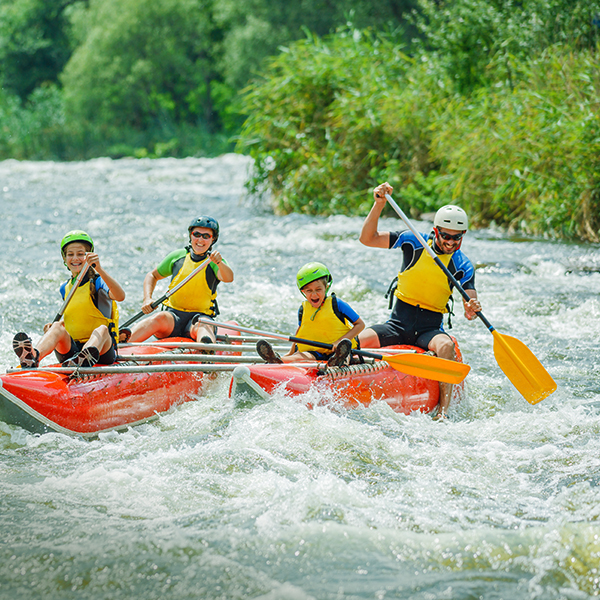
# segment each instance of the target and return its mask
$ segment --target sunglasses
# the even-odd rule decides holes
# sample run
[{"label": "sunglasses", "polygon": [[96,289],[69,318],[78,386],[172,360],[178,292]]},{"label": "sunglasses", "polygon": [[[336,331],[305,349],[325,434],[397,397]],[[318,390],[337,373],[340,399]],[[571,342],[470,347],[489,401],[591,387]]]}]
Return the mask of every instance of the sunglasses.
[{"label": "sunglasses", "polygon": [[447,241],[451,240],[455,241],[459,241],[464,236],[465,232],[462,232],[454,235],[443,232],[438,230],[437,232],[438,234],[443,240]]},{"label": "sunglasses", "polygon": [[208,233],[204,233],[195,231],[191,235],[196,238],[201,238],[207,240],[212,238],[212,234]]}]

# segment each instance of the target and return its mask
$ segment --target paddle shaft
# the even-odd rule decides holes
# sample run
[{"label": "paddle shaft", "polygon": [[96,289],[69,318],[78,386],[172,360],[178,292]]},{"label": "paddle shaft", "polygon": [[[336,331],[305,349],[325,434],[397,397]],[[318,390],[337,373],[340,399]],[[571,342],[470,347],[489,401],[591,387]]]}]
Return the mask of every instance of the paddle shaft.
[{"label": "paddle shaft", "polygon": [[[209,319],[205,319],[201,317],[198,321],[208,325],[215,325],[219,327],[226,328],[246,333],[288,341],[295,343],[299,343],[309,345],[315,347],[329,350],[333,349],[333,345],[331,344],[291,336],[258,330],[225,323],[220,323]],[[352,348],[352,353],[360,355],[369,358],[384,360],[386,357],[380,354]]]},{"label": "paddle shaft", "polygon": [[[410,375],[452,383],[460,383],[468,373],[470,367],[464,364],[420,353],[397,354],[390,356],[354,349],[351,352],[367,357],[385,361],[394,369]],[[327,349],[332,349],[333,345],[315,341],[242,327],[225,323],[221,323],[200,317],[198,321],[206,324],[253,334],[305,344],[315,347]]]},{"label": "paddle shaft", "polygon": [[59,321],[63,315],[67,307],[74,295],[90,266],[87,261],[83,266],[63,303],[61,308],[54,318],[53,322]]},{"label": "paddle shaft", "polygon": [[[208,258],[199,265],[185,278],[173,288],[168,290],[165,294],[150,304],[153,310],[157,308],[162,303],[182,287],[209,264],[212,259]],[[146,314],[142,311],[140,311],[119,328],[123,329],[127,328]]]},{"label": "paddle shaft", "polygon": [[[448,278],[460,293],[467,303],[472,299],[454,276],[443,263],[433,250],[416,229],[408,218],[390,195],[386,193],[386,198],[388,202],[409,228],[440,269],[445,273]],[[480,310],[476,314],[492,333],[495,329]]]}]

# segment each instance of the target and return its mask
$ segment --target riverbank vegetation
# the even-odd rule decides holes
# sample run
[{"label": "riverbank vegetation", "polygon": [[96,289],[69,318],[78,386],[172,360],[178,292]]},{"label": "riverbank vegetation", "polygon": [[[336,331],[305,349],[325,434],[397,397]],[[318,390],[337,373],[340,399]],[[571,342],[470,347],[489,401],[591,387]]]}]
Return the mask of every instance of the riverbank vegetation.
[{"label": "riverbank vegetation", "polygon": [[238,134],[245,116],[239,106],[239,93],[256,74],[264,58],[278,54],[280,46],[305,37],[306,30],[324,36],[351,18],[357,28],[402,22],[402,14],[415,8],[417,0],[388,0],[376,3],[369,0],[298,0],[294,3],[287,0],[3,0],[0,4],[0,158],[72,160],[100,156],[164,156],[213,155],[234,148],[232,137]]},{"label": "riverbank vegetation", "polygon": [[479,225],[495,224],[532,233],[600,241],[600,70],[598,64],[600,6],[597,2],[456,0],[452,2],[420,2],[421,12],[416,19],[422,38],[411,54],[391,36],[348,30],[323,39],[311,38],[298,42],[271,60],[262,80],[253,84],[245,96],[244,110],[248,115],[238,147],[256,158],[255,189],[269,187],[280,210],[323,214],[344,212],[365,214],[372,202],[370,190],[385,179],[394,185],[396,198],[412,216],[431,211],[447,202],[459,202]]},{"label": "riverbank vegetation", "polygon": [[600,35],[600,0],[341,0],[333,4],[324,0],[87,0],[5,0],[0,7],[0,158],[70,160],[107,156],[149,157],[214,155],[234,148],[255,157],[256,170],[251,185],[255,191],[268,188],[279,211],[364,214],[371,204],[370,189],[385,179],[395,187],[395,197],[413,217],[451,201],[464,205],[477,225],[495,224],[532,233],[600,241],[600,72],[597,64]]}]

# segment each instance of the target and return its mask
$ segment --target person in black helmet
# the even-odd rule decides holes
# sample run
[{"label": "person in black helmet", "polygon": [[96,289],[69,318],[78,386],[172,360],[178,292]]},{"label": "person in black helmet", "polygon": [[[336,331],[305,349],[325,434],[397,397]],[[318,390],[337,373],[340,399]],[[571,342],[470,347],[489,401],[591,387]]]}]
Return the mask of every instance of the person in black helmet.
[{"label": "person in black helmet", "polygon": [[198,322],[199,317],[214,317],[219,313],[216,299],[219,282],[232,282],[234,278],[233,272],[219,252],[212,248],[219,238],[219,226],[216,220],[207,216],[201,216],[192,220],[188,228],[189,236],[189,245],[184,248],[171,252],[158,266],[146,275],[143,286],[144,296],[141,310],[148,315],[154,310],[151,305],[153,301],[152,295],[159,280],[171,276],[169,289],[173,288],[196,268],[200,262],[210,257],[211,262],[182,287],[164,302],[166,309],[150,316],[134,326],[129,337],[127,332],[121,332],[120,341],[141,342],[153,335],[160,339],[167,337],[186,337],[205,343],[215,342],[215,328]]}]

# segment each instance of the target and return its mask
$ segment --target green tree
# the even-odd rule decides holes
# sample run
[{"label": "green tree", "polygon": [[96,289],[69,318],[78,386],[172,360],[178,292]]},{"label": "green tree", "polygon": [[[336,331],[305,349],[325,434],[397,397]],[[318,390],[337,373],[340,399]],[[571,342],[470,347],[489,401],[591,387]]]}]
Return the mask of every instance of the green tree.
[{"label": "green tree", "polygon": [[349,20],[356,29],[372,28],[379,31],[409,26],[404,16],[417,6],[417,0],[383,0],[377,3],[370,0],[298,0],[294,2],[287,0],[221,0],[215,3],[215,18],[224,30],[223,52],[221,65],[225,80],[233,87],[239,89],[247,84],[250,76],[255,72],[266,57],[276,55],[280,46],[304,38],[307,31],[318,36],[323,36],[347,25]]},{"label": "green tree", "polygon": [[466,93],[481,85],[487,85],[499,78],[506,79],[512,87],[515,83],[515,63],[535,54],[556,43],[565,43],[577,48],[594,47],[599,40],[599,30],[600,0],[419,0],[419,11],[414,13],[414,20],[422,35],[422,45],[425,51],[434,52],[447,71],[459,91]]},{"label": "green tree", "polygon": [[66,105],[72,117],[110,128],[129,127],[140,130],[159,126],[166,129],[178,123],[196,124],[210,131],[217,130],[218,122],[213,109],[212,85],[219,77],[215,70],[214,49],[220,33],[211,20],[212,0],[91,0],[89,8],[74,15],[75,31],[81,41],[62,74]]},{"label": "green tree", "polygon": [[0,4],[0,80],[6,89],[16,94],[23,99],[27,98],[35,88],[47,82],[57,82],[60,73],[71,55],[69,8],[82,0],[3,0]]}]

